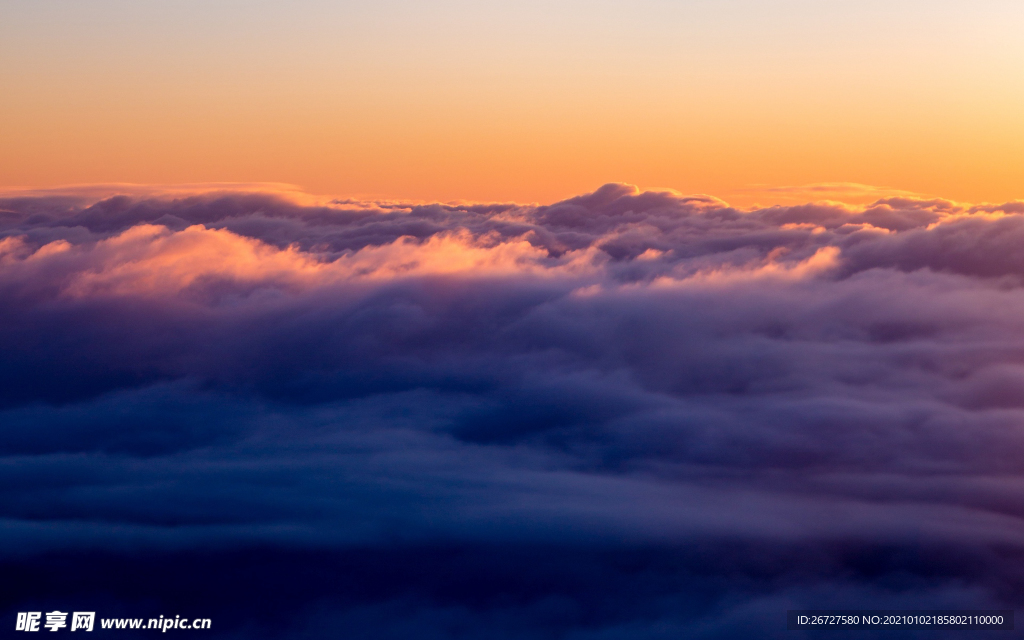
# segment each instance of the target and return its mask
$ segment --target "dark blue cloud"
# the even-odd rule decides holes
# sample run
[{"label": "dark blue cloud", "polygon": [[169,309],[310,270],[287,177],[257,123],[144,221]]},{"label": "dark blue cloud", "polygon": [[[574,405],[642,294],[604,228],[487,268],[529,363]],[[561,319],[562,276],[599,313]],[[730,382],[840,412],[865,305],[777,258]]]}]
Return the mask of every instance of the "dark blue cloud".
[{"label": "dark blue cloud", "polygon": [[828,203],[741,212],[717,200],[607,185],[595,192],[549,206],[334,202],[312,207],[267,193],[214,193],[172,198],[119,196],[95,202],[66,195],[0,199],[0,560],[6,569],[2,611],[94,606],[105,615],[211,614],[222,637],[655,638],[800,637],[783,629],[786,608],[1013,608],[1021,597],[1024,501],[1024,270],[1014,240],[1024,227],[1019,202],[973,208],[940,200],[887,199],[859,209]]}]

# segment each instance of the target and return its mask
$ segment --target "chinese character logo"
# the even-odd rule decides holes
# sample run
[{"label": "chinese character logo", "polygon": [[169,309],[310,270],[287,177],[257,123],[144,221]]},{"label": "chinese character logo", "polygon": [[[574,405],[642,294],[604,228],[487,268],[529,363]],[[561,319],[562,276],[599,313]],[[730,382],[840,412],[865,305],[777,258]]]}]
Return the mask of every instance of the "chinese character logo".
[{"label": "chinese character logo", "polygon": [[72,616],[71,631],[75,631],[81,629],[92,632],[95,618],[95,612],[79,612],[75,611]]},{"label": "chinese character logo", "polygon": [[[40,624],[43,616],[43,612],[17,612],[16,631],[35,632],[40,631]],[[71,631],[83,630],[89,632],[94,630],[95,612],[76,612],[71,613]],[[68,613],[55,610],[45,614],[45,622],[42,626],[50,631],[55,632],[68,626],[67,621]]]},{"label": "chinese character logo", "polygon": [[31,632],[39,631],[41,612],[17,612],[16,631],[33,631]]},{"label": "chinese character logo", "polygon": [[66,620],[68,613],[55,610],[46,614],[46,622],[44,626],[52,632],[55,632],[59,629],[67,626]]}]

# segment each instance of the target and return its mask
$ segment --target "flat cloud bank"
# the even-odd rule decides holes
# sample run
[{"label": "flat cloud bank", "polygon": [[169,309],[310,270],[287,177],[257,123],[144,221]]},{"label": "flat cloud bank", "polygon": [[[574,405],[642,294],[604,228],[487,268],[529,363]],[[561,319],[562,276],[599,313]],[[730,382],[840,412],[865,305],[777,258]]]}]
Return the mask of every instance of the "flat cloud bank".
[{"label": "flat cloud bank", "polygon": [[786,608],[1013,608],[1022,597],[1024,535],[1024,201],[982,206],[898,196],[857,207],[830,202],[742,211],[712,197],[648,191],[613,184],[551,206],[337,201],[320,205],[267,190],[94,197],[66,192],[0,197],[0,558],[14,581],[5,588],[3,613],[84,604],[144,617],[156,603],[211,617],[224,637],[319,637],[345,629],[346,637],[797,637],[783,628]]}]

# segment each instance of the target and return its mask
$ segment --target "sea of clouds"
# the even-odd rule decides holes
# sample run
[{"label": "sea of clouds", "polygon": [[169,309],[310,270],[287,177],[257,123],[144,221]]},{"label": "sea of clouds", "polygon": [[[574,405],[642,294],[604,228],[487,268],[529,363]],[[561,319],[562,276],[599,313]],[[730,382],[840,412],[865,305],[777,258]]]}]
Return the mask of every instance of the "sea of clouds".
[{"label": "sea of clouds", "polygon": [[785,628],[785,611],[800,608],[1013,608],[1024,599],[1024,202],[980,206],[899,196],[856,207],[833,202],[740,210],[714,198],[612,185],[551,205],[337,201],[320,203],[257,189],[98,197],[66,191],[0,195],[0,548],[2,613],[63,607],[145,617],[152,613],[212,617],[217,637],[391,638],[801,638]]}]

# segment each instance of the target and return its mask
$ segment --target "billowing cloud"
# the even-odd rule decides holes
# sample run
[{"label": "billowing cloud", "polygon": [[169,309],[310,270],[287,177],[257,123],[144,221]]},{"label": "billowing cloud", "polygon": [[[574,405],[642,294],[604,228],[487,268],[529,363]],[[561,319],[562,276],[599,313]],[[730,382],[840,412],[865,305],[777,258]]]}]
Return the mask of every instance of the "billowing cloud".
[{"label": "billowing cloud", "polygon": [[[716,198],[611,186],[552,205],[319,201],[285,190],[240,188],[12,193],[0,198],[0,548],[8,575],[36,576],[8,594],[9,607],[96,605],[127,614],[154,605],[212,609],[230,636],[319,637],[344,626],[352,637],[420,637],[775,637],[787,608],[1011,608],[1020,600],[1024,524],[1024,202],[976,205],[895,195],[861,206],[828,201],[741,211]],[[67,569],[94,576],[77,587],[60,582]],[[159,587],[141,576],[166,575]]]}]

